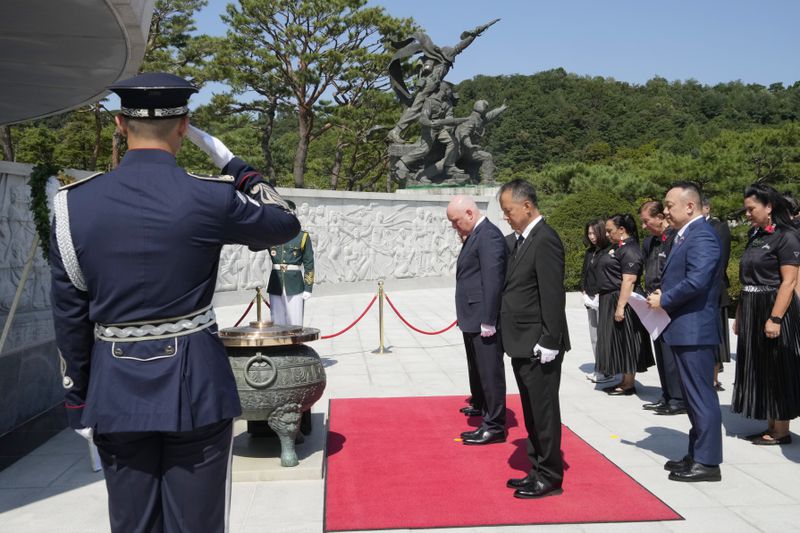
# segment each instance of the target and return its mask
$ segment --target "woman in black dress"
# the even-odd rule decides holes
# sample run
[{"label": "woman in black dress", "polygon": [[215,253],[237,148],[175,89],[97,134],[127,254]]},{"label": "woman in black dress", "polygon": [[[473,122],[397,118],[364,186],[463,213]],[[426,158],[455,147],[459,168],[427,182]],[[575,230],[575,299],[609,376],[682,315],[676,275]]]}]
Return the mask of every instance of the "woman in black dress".
[{"label": "woman in black dress", "polygon": [[644,371],[654,364],[650,340],[647,332],[634,312],[627,303],[634,289],[638,288],[643,266],[643,256],[637,240],[637,224],[631,215],[617,214],[606,220],[606,230],[611,246],[599,259],[596,272],[600,297],[598,333],[598,370],[606,374],[623,373],[623,379],[619,384],[602,389],[610,395],[635,395],[635,373]]},{"label": "woman in black dress", "polygon": [[794,291],[800,263],[800,238],[792,223],[787,202],[771,187],[761,184],[753,184],[745,190],[744,205],[747,217],[753,226],[740,263],[740,278],[742,290],[733,330],[738,336],[736,374],[732,403],[732,410],[749,418],[767,419],[768,426],[766,430],[745,437],[758,445],[778,445],[790,443],[789,422],[800,414],[800,301]]},{"label": "woman in black dress", "polygon": [[597,357],[598,299],[597,279],[595,266],[601,254],[607,253],[609,244],[603,219],[594,219],[586,223],[584,233],[584,241],[586,247],[581,275],[581,290],[584,297],[584,304],[587,310],[591,345],[595,364],[595,371],[585,377],[593,382],[600,383],[614,380],[614,375],[605,375],[597,370]]}]

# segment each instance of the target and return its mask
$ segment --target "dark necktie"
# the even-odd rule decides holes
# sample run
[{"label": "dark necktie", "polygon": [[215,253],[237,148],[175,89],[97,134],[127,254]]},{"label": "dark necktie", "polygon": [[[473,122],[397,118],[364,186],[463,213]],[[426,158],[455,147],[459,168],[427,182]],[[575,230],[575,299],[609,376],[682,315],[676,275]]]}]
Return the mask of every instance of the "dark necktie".
[{"label": "dark necktie", "polygon": [[524,237],[521,235],[519,235],[515,245],[514,250],[512,256],[516,256],[518,250],[521,248],[524,241]]}]

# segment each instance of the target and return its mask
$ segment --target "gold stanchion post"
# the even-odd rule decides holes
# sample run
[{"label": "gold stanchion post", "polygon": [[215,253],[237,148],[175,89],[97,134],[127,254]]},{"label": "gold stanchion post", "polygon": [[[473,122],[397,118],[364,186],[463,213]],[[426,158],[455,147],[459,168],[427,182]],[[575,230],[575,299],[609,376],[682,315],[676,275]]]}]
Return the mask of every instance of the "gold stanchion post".
[{"label": "gold stanchion post", "polygon": [[262,301],[263,297],[261,291],[261,287],[256,287],[256,297],[257,317],[257,321],[260,325],[262,321]]},{"label": "gold stanchion post", "polygon": [[385,347],[384,342],[384,301],[385,297],[384,292],[384,280],[378,280],[378,298],[379,320],[379,347],[371,353],[380,354],[391,353],[391,350]]}]

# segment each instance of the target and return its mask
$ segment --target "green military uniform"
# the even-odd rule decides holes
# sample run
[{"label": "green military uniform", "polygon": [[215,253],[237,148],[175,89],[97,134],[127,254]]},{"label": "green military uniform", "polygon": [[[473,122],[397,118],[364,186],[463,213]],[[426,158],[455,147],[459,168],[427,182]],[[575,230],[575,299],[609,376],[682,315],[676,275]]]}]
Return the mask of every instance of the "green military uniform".
[{"label": "green military uniform", "polygon": [[276,295],[285,294],[290,296],[312,291],[314,280],[314,260],[312,243],[308,233],[301,230],[299,234],[287,243],[270,247],[270,253],[273,266],[268,284],[267,293]]}]

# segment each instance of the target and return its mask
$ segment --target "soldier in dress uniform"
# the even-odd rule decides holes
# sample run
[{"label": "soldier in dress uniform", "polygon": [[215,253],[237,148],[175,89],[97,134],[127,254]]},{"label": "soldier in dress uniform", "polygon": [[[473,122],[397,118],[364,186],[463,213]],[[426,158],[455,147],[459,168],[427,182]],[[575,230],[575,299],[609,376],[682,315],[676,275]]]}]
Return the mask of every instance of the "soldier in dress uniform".
[{"label": "soldier in dress uniform", "polygon": [[[270,247],[270,253],[272,261],[272,267],[267,290],[269,297],[272,321],[276,324],[289,325],[303,325],[304,315],[304,302],[311,297],[314,281],[314,258],[312,242],[308,232],[301,230],[293,239],[286,243]],[[287,201],[290,207],[294,212],[295,207],[292,201]]]},{"label": "soldier in dress uniform", "polygon": [[108,493],[112,532],[222,532],[228,530],[232,433],[232,419],[241,413],[237,390],[211,307],[221,248],[226,244],[244,244],[259,250],[291,239],[301,229],[298,221],[275,191],[242,160],[229,156],[223,176],[196,176],[178,167],[175,157],[189,128],[187,100],[197,89],[185,80],[169,74],[147,72],[109,87],[121,97],[121,112],[116,118],[118,130],[126,136],[129,148],[118,168],[63,187],[54,200],[55,214],[51,240],[52,302],[57,343],[61,356],[67,410],[71,426],[95,442],[100,452]]}]

